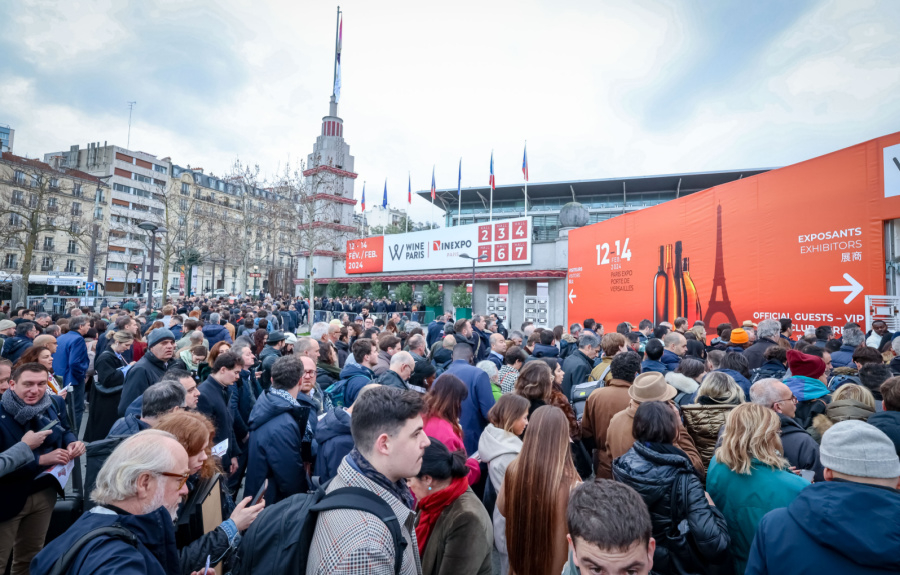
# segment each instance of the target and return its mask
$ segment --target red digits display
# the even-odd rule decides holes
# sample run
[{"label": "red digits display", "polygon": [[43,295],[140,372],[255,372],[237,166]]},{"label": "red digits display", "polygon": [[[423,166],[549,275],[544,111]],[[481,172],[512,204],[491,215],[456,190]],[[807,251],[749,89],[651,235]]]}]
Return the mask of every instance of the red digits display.
[{"label": "red digits display", "polygon": [[479,243],[484,242],[488,242],[492,241],[492,226],[489,224],[479,226],[478,235],[478,239]]}]

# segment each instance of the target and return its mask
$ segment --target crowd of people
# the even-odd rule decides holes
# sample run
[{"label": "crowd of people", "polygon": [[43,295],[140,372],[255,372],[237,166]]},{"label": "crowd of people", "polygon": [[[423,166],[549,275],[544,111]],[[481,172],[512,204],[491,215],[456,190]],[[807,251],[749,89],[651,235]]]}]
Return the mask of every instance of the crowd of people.
[{"label": "crowd of people", "polygon": [[[551,329],[525,324],[510,332],[495,315],[456,319],[446,313],[425,324],[411,320],[405,302],[351,300],[321,302],[337,319],[307,324],[305,301],[288,298],[235,301],[190,297],[151,311],[134,302],[100,310],[70,308],[60,318],[18,307],[0,318],[0,484],[0,563],[13,573],[206,574],[206,563],[236,574],[277,570],[273,549],[290,539],[305,561],[290,568],[308,574],[515,574],[639,573],[643,574],[900,573],[900,338],[877,321],[868,333],[852,322],[836,333],[827,325],[796,338],[789,319],[717,325],[713,338],[701,322],[622,322],[610,333],[592,319]],[[51,525],[62,485],[48,470],[88,458],[86,511],[70,525]],[[223,521],[197,528],[198,504],[213,488],[218,496]]]}]

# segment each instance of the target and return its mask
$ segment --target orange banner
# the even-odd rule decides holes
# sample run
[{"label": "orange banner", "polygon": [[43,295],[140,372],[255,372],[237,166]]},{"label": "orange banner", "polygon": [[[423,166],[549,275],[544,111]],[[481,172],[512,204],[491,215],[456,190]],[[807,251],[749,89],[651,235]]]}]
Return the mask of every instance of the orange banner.
[{"label": "orange banner", "polygon": [[795,331],[818,325],[832,325],[837,333],[849,320],[862,324],[865,316],[865,295],[881,295],[885,293],[884,221],[900,217],[900,174],[900,132],[813,159],[741,180],[575,230],[569,234],[568,314],[569,324],[593,317],[610,332],[623,320],[636,326],[641,319],[672,322],[678,316],[688,317],[689,325],[700,318],[712,335],[716,325],[727,321],[736,326],[746,320],[792,317]]}]

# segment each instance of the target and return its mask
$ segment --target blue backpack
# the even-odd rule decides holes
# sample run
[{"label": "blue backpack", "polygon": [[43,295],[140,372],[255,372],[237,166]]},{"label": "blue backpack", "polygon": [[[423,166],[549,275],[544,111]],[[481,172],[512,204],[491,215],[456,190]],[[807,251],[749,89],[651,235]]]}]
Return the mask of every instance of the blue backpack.
[{"label": "blue backpack", "polygon": [[362,377],[368,380],[364,375],[357,374],[346,379],[339,380],[324,390],[324,408],[326,412],[336,407],[345,407],[344,395],[348,385],[353,379]]}]

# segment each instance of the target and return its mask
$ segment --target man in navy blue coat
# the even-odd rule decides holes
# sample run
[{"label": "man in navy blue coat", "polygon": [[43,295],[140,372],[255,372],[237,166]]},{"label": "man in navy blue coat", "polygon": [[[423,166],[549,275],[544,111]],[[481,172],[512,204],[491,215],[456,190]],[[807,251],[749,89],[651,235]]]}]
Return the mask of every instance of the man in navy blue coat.
[{"label": "man in navy blue coat", "polygon": [[27,573],[29,563],[42,547],[56,501],[57,493],[61,493],[59,484],[54,477],[40,474],[59,464],[63,465],[84,453],[85,447],[71,431],[64,401],[58,396],[47,393],[48,371],[42,364],[28,362],[13,372],[9,387],[0,400],[0,450],[6,451],[22,440],[27,432],[37,432],[53,421],[58,421],[51,429],[52,433],[33,452],[33,458],[29,463],[0,478],[0,565],[5,566],[12,552],[12,573]]},{"label": "man in navy blue coat", "polygon": [[78,316],[70,320],[68,332],[57,339],[57,350],[53,358],[53,367],[54,375],[62,377],[64,386],[73,386],[74,400],[75,429],[79,431],[84,410],[85,392],[85,383],[89,362],[86,344],[84,338],[90,328],[89,318],[85,316]]},{"label": "man in navy blue coat", "polygon": [[311,450],[312,432],[309,420],[316,417],[315,407],[307,402],[297,402],[305,378],[310,386],[316,375],[315,365],[310,358],[288,355],[277,359],[272,366],[270,388],[259,397],[250,415],[250,430],[249,451],[245,492],[256,493],[262,485],[265,479],[269,480],[265,502],[270,505],[297,493],[305,493],[308,488],[305,464],[312,463]]},{"label": "man in navy blue coat", "polygon": [[453,360],[446,372],[454,375],[463,381],[468,389],[468,394],[461,407],[460,422],[463,432],[463,438],[467,454],[475,453],[478,449],[478,443],[482,432],[488,423],[487,414],[495,402],[489,377],[484,371],[471,365],[473,357],[473,351],[470,345],[463,343],[457,343],[453,350]]},{"label": "man in navy blue coat", "polygon": [[238,465],[237,457],[242,451],[237,442],[234,431],[234,414],[230,407],[230,402],[234,384],[239,378],[244,365],[241,356],[229,351],[218,356],[213,366],[211,375],[198,387],[200,394],[196,410],[210,418],[215,428],[214,445],[219,445],[223,440],[228,440],[227,451],[222,458],[222,467],[229,474],[237,471]]}]

